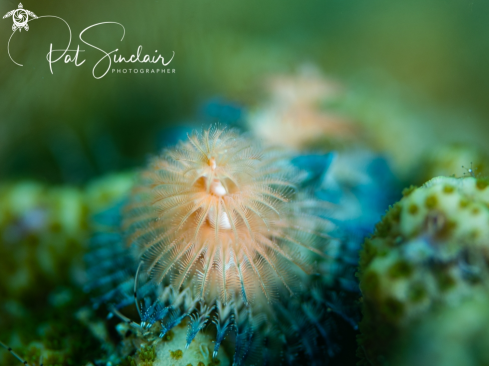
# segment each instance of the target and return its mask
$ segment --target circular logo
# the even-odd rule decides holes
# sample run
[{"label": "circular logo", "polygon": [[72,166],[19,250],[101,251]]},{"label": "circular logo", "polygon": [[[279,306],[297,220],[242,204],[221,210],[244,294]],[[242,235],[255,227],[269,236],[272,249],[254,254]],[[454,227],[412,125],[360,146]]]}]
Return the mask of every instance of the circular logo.
[{"label": "circular logo", "polygon": [[26,10],[24,9],[18,9],[14,11],[13,16],[13,21],[15,26],[19,28],[24,28],[28,21],[28,14]]}]

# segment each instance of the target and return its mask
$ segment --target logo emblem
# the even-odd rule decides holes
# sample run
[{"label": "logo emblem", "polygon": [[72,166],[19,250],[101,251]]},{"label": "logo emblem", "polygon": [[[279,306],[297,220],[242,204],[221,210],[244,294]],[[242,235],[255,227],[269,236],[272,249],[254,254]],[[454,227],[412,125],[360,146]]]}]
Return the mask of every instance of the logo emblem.
[{"label": "logo emblem", "polygon": [[23,6],[20,2],[18,8],[7,13],[3,18],[4,19],[12,16],[14,24],[13,23],[12,30],[15,32],[18,28],[19,32],[24,28],[27,32],[29,29],[28,22],[30,17],[34,19],[39,18],[32,12],[23,8]]}]

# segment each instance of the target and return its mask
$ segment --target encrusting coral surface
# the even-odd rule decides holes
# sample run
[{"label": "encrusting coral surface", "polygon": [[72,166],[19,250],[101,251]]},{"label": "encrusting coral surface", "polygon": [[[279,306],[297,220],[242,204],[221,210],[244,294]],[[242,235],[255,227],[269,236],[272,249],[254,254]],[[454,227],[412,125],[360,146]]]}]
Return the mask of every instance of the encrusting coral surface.
[{"label": "encrusting coral surface", "polygon": [[374,235],[365,241],[361,255],[359,275],[363,301],[364,318],[361,323],[360,354],[374,364],[383,364],[389,361],[392,345],[404,330],[414,322],[427,316],[436,308],[455,306],[466,299],[487,291],[485,284],[488,272],[489,248],[489,193],[488,180],[469,176],[464,178],[439,177],[431,180],[419,188],[406,189],[404,198],[390,209],[376,228]]}]

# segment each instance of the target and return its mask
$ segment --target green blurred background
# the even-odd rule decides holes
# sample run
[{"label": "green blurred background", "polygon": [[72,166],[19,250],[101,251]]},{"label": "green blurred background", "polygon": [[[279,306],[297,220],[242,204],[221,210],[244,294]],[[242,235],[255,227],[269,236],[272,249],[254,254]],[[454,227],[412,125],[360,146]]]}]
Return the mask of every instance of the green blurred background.
[{"label": "green blurred background", "polygon": [[[11,47],[12,55],[23,67],[13,64],[7,55],[7,43],[11,34],[12,20],[6,18],[0,24],[0,180],[29,177],[49,182],[82,183],[99,174],[141,165],[149,154],[154,153],[165,128],[183,123],[198,124],[198,106],[207,99],[217,95],[246,106],[261,102],[261,80],[270,73],[290,72],[303,62],[315,62],[325,73],[348,85],[368,85],[367,89],[386,94],[402,103],[443,111],[435,117],[424,118],[417,133],[422,138],[424,125],[439,132],[432,136],[448,142],[465,142],[486,150],[489,113],[489,2],[481,0],[339,0],[281,1],[237,0],[94,1],[26,0],[22,5],[39,16],[49,14],[64,18],[73,30],[73,48],[80,44],[87,62],[80,67],[57,63],[51,76],[45,57],[51,43],[63,48],[68,39],[65,25],[57,19],[41,19],[30,22],[30,32],[15,33]],[[102,54],[80,43],[78,36],[80,31],[93,24],[107,21],[121,22],[126,28],[126,38],[120,43],[121,29],[113,25],[95,29],[86,37],[106,50],[120,49],[119,54],[130,56],[141,44],[150,55],[157,50],[167,57],[176,52],[170,67],[177,69],[175,75],[109,74],[99,81],[92,78],[91,69]],[[17,1],[1,1],[0,10],[4,14],[18,6]],[[416,151],[417,145],[413,142],[406,153]],[[392,140],[403,139],[400,135],[392,134]],[[392,87],[400,93],[391,94]]]}]

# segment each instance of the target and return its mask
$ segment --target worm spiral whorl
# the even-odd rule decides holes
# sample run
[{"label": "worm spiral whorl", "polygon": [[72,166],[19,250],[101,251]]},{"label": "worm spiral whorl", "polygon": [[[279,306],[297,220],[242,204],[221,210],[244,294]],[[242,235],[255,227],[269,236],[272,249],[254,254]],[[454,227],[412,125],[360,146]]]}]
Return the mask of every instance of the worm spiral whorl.
[{"label": "worm spiral whorl", "polygon": [[162,156],[155,158],[143,173],[140,184],[136,187],[125,211],[124,226],[128,233],[129,242],[137,245],[146,270],[156,282],[169,281],[174,287],[193,286],[200,297],[216,296],[225,302],[238,293],[246,303],[263,294],[268,302],[276,296],[280,288],[287,288],[292,294],[298,267],[307,273],[311,272],[311,252],[322,254],[316,247],[323,235],[317,231],[325,223],[309,211],[315,205],[313,200],[299,200],[300,194],[296,189],[297,174],[287,161],[287,155],[275,150],[263,148],[258,142],[233,130],[211,128],[191,135],[174,149],[165,151]]}]

